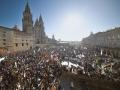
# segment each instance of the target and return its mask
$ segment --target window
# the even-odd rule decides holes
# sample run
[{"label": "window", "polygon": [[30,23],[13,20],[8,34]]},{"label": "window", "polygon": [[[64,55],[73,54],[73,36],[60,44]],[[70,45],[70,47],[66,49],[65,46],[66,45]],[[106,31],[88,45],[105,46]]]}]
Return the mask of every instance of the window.
[{"label": "window", "polygon": [[6,41],[6,39],[3,39],[3,41]]},{"label": "window", "polygon": [[3,34],[3,37],[6,37],[6,34]]},{"label": "window", "polygon": [[24,46],[24,43],[22,43],[22,46]]},{"label": "window", "polygon": [[6,45],[6,43],[3,43],[3,45]]},{"label": "window", "polygon": [[5,31],[2,33],[7,33]]},{"label": "window", "polygon": [[15,47],[18,47],[18,43],[14,44],[17,46]]},{"label": "window", "polygon": [[28,46],[28,43],[25,44]]}]

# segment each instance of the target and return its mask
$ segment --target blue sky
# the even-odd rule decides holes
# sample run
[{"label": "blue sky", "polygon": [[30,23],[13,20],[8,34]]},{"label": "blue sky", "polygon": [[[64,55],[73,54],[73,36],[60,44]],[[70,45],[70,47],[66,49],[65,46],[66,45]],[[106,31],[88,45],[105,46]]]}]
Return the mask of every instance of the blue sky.
[{"label": "blue sky", "polygon": [[[58,41],[58,39],[69,41],[73,40],[78,41],[87,36],[92,32],[94,33],[107,30],[115,27],[119,27],[120,25],[120,0],[29,0],[29,3],[33,17],[33,21],[35,21],[37,17],[39,17],[40,13],[42,15],[45,27],[46,34],[50,37],[51,37],[53,33]],[[12,27],[17,24],[19,28],[22,28],[22,13],[23,11],[27,0],[0,0],[0,26]]]}]

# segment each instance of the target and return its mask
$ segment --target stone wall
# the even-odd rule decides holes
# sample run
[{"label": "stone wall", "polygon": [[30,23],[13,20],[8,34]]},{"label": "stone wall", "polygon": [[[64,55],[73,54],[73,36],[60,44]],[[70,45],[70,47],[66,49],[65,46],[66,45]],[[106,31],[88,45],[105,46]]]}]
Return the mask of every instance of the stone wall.
[{"label": "stone wall", "polygon": [[92,34],[86,38],[85,37],[82,41],[82,45],[94,46],[92,47],[96,46],[99,46],[113,48],[120,48],[120,28],[114,28],[116,29],[112,29],[105,32],[101,32],[94,34]]}]

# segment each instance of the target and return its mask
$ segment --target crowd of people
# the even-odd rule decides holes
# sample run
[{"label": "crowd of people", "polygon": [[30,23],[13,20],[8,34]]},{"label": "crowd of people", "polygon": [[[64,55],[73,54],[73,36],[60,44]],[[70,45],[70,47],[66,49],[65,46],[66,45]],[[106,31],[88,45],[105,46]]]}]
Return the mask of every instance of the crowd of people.
[{"label": "crowd of people", "polygon": [[59,79],[62,73],[61,69],[61,65],[60,64],[57,60],[58,60],[56,53],[53,51],[45,49],[47,48],[42,49],[38,48],[40,49],[32,49],[28,51],[16,53],[14,54],[10,54],[4,58],[6,59],[0,62],[0,90],[59,90],[56,88],[59,88],[60,81]]},{"label": "crowd of people", "polygon": [[[3,90],[62,90],[60,84],[60,79],[63,70],[65,71],[69,71],[73,73],[78,74],[86,75],[91,78],[99,79],[103,79],[116,81],[120,81],[120,64],[119,60],[114,59],[110,54],[108,55],[99,49],[76,48],[75,47],[65,46],[67,47],[61,46],[52,48],[36,48],[28,50],[28,51],[13,53],[5,56],[5,60],[0,61],[0,89]],[[61,62],[68,62],[68,65],[66,65],[62,66]],[[69,63],[74,63],[74,65],[71,65],[69,68]]]},{"label": "crowd of people", "polygon": [[[81,74],[86,75],[93,79],[93,78],[96,79],[102,79],[107,80],[120,81],[120,62],[118,58],[117,59],[112,56],[112,53],[107,52],[100,48],[94,48],[96,49],[90,48],[73,48],[69,49],[71,48],[66,48],[65,51],[63,60],[67,60],[65,61],[69,63],[65,65],[67,70],[72,72],[76,74]],[[71,64],[72,63],[74,64]],[[72,65],[69,65],[70,64]]]}]

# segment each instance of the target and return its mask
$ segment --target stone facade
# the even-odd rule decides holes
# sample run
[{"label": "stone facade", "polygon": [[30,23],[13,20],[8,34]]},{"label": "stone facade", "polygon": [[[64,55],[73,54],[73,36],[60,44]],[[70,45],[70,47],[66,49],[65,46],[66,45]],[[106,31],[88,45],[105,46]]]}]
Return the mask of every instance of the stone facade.
[{"label": "stone facade", "polygon": [[10,28],[1,27],[0,25],[0,52],[3,48],[5,50],[9,49],[12,45],[11,41],[12,43],[12,30],[10,30]]},{"label": "stone facade", "polygon": [[86,38],[85,37],[82,41],[82,45],[90,46],[94,47],[97,46],[111,48],[120,48],[120,28],[116,28],[109,30],[105,32],[99,32],[95,34],[92,34]]},{"label": "stone facade", "polygon": [[16,28],[12,28],[0,27],[0,47],[2,51],[3,49],[7,51],[12,51],[10,52],[15,51],[21,51],[26,50],[33,47],[34,41],[33,36],[32,36],[29,34],[24,33],[18,29]]},{"label": "stone facade", "polygon": [[14,28],[9,28],[1,26],[0,27],[0,52],[5,50],[6,51],[14,52],[15,51],[20,51],[27,50],[36,46],[39,46],[41,44],[51,44],[56,43],[56,40],[54,39],[48,38],[44,30],[44,25],[43,21],[42,16],[38,17],[40,18],[36,20],[34,26],[33,23],[32,16],[30,8],[28,4],[28,2],[25,7],[25,9],[23,13],[22,24],[23,29],[21,30],[18,29],[17,26],[13,27]]},{"label": "stone facade", "polygon": [[46,43],[46,41],[47,37],[44,30],[44,24],[41,16],[40,15],[39,20],[37,19],[34,26],[35,39],[35,43],[38,44],[42,44]]}]

